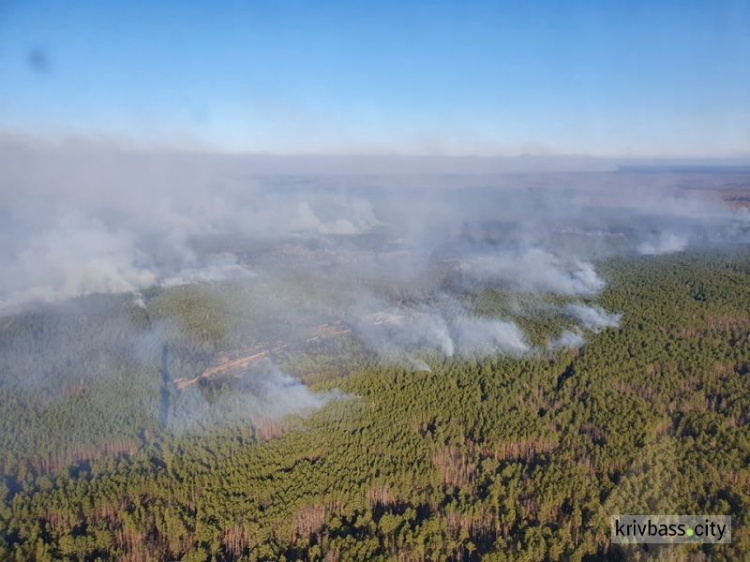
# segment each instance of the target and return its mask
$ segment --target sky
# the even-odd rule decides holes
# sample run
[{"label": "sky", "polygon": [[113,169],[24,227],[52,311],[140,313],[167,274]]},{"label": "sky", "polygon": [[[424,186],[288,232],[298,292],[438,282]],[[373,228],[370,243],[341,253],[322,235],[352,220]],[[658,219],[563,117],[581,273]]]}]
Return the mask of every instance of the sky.
[{"label": "sky", "polygon": [[52,139],[92,137],[145,146],[176,146],[221,152],[279,154],[395,154],[464,155],[571,154],[616,157],[730,157],[750,155],[750,3],[746,0],[574,1],[315,1],[88,1],[0,0],[0,132]]}]

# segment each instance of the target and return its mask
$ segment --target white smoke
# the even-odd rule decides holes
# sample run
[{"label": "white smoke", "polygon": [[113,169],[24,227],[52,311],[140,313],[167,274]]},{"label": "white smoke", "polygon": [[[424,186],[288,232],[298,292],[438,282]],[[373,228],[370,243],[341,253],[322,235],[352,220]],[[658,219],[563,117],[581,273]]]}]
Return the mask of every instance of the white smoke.
[{"label": "white smoke", "polygon": [[513,355],[520,355],[529,351],[530,349],[520,328],[514,322],[467,316],[463,316],[458,318],[452,326],[456,347],[461,354],[466,356],[479,355],[488,355],[500,352]]},{"label": "white smoke", "polygon": [[[154,285],[173,286],[178,284],[217,281],[251,277],[249,270],[227,246],[232,247],[238,239],[301,236],[309,238],[326,235],[350,236],[365,232],[379,224],[369,202],[361,198],[324,193],[290,193],[285,196],[269,191],[249,189],[245,192],[235,188],[211,194],[199,189],[185,193],[171,187],[155,188],[147,200],[141,186],[113,193],[111,199],[102,198],[100,193],[79,193],[68,186],[58,192],[41,185],[39,193],[10,193],[0,206],[0,216],[7,218],[1,228],[4,236],[0,246],[0,262],[3,272],[0,282],[0,312],[8,312],[33,302],[53,302],[94,293],[136,292]],[[46,203],[39,203],[37,199],[43,196]],[[4,191],[0,175],[0,194]]]},{"label": "white smoke", "polygon": [[354,199],[349,208],[350,216],[346,218],[338,218],[327,221],[321,219],[308,201],[299,201],[290,220],[289,229],[294,232],[342,235],[353,235],[362,233],[380,224],[373,212],[370,203],[361,199]]},{"label": "white smoke", "polygon": [[232,392],[224,392],[208,401],[204,398],[197,387],[191,387],[181,392],[177,417],[169,421],[170,425],[175,432],[188,432],[205,427],[249,421],[254,423],[282,418],[292,415],[306,416],[323,407],[332,401],[349,398],[337,390],[326,392],[313,392],[305,385],[280,370],[270,361],[265,361],[260,367],[243,374],[241,378],[233,381]]},{"label": "white smoke", "polygon": [[[533,293],[591,297],[606,285],[593,266],[600,257],[621,253],[657,254],[678,251],[700,243],[725,243],[747,239],[748,222],[700,190],[680,190],[671,176],[629,176],[625,174],[441,177],[276,176],[260,178],[247,159],[195,154],[131,152],[110,150],[85,143],[71,147],[0,146],[0,312],[38,301],[52,302],[92,293],[138,292],[150,286],[251,279],[266,266],[325,273],[371,284],[408,283],[427,287],[443,257],[451,257],[466,281]],[[453,336],[429,311],[408,321],[425,330],[425,337],[448,356]],[[295,245],[307,261],[278,263],[282,244]],[[644,238],[643,232],[661,232]],[[712,180],[702,180],[710,189]]]},{"label": "white smoke", "polygon": [[140,293],[133,293],[133,297],[132,302],[135,307],[142,310],[146,310],[146,303],[144,298],[142,294]]},{"label": "white smoke", "polygon": [[170,287],[189,284],[208,283],[226,280],[240,280],[254,278],[255,274],[239,264],[234,256],[230,254],[225,254],[214,259],[207,260],[207,263],[199,267],[189,267],[182,270],[177,275],[169,276],[159,280],[159,285],[165,287]]},{"label": "white smoke", "polygon": [[606,328],[613,327],[617,327],[622,317],[622,314],[612,314],[608,313],[602,308],[598,306],[589,306],[578,304],[568,304],[565,309],[566,314],[579,321],[588,329],[597,333]]},{"label": "white smoke", "polygon": [[415,371],[420,372],[431,372],[430,368],[425,361],[415,357],[411,356],[406,356],[405,359],[406,363]]},{"label": "white smoke", "polygon": [[[341,334],[351,329],[378,356],[422,371],[430,368],[419,356],[525,355],[536,351],[512,317],[530,312],[525,301],[545,302],[544,296],[592,297],[606,287],[594,264],[612,255],[655,254],[748,241],[749,215],[731,212],[713,198],[718,180],[705,180],[705,192],[677,189],[674,177],[612,174],[444,177],[278,176],[261,178],[244,164],[244,157],[52,150],[4,152],[0,149],[0,314],[40,302],[55,302],[92,293],[122,293],[142,310],[147,288],[230,280],[235,283],[210,288],[202,297],[217,297],[222,315],[242,311],[227,324],[232,332],[229,343],[295,349],[291,342],[310,341],[310,330],[338,326]],[[236,417],[261,418],[313,411],[337,396],[315,393],[272,366],[241,379],[239,391],[226,393],[210,404],[193,385],[180,399],[195,401],[186,411],[204,410],[209,417],[226,410]],[[598,307],[571,303],[562,311],[577,324],[547,343],[548,348],[578,348],[586,343],[580,330],[600,331],[620,324],[621,316]],[[499,306],[499,317],[481,316],[462,299],[477,297],[477,287],[507,290],[514,294]],[[35,348],[3,358],[6,366],[34,365],[33,369],[16,368],[19,380],[34,372],[56,372],[36,368]],[[144,333],[144,360],[159,362],[164,341],[155,326]],[[107,333],[94,340],[59,347],[74,358],[107,346]],[[174,314],[175,332],[184,329],[176,312],[167,305],[161,313]],[[84,311],[90,298],[75,301]]]},{"label": "white smoke", "polygon": [[2,284],[0,288],[0,308],[32,301],[52,301],[97,292],[115,293],[124,292],[134,292],[154,284],[158,277],[147,264],[148,256],[141,251],[133,233],[109,227],[97,218],[65,214],[39,232],[29,234],[15,254],[8,257],[3,264]]},{"label": "white smoke", "polygon": [[552,340],[548,344],[548,349],[554,349],[563,348],[576,349],[581,347],[586,343],[585,339],[581,333],[577,331],[565,330],[560,336]]},{"label": "white smoke", "polygon": [[463,270],[471,276],[486,282],[505,284],[515,290],[543,293],[551,293],[570,296],[579,295],[583,296],[595,294],[603,288],[605,283],[596,273],[592,264],[576,258],[561,258],[541,248],[533,247],[518,251],[503,251],[488,255],[475,256],[464,264]]},{"label": "white smoke", "polygon": [[269,361],[266,368],[260,373],[246,375],[244,383],[248,388],[248,392],[243,393],[246,403],[247,413],[254,417],[266,418],[271,417],[281,417],[292,414],[307,413],[320,408],[330,401],[342,397],[339,392],[313,393],[303,384],[287,374],[283,373]]},{"label": "white smoke", "polygon": [[641,254],[646,255],[659,255],[673,253],[683,251],[688,247],[689,241],[689,237],[671,232],[663,232],[658,235],[642,243],[637,247],[637,251]]},{"label": "white smoke", "polygon": [[381,356],[396,358],[404,355],[412,350],[425,347],[439,350],[446,357],[453,356],[455,348],[447,321],[438,311],[425,307],[418,309],[390,309],[361,316],[358,322],[357,330],[360,335],[370,347],[377,351]]},{"label": "white smoke", "polygon": [[486,355],[498,353],[520,355],[530,350],[523,333],[517,325],[510,321],[474,316],[446,297],[440,305],[423,306],[418,309],[400,308],[366,315],[357,327],[357,332],[370,347],[384,357],[394,360],[401,360],[411,363],[409,353],[418,349],[427,348],[439,351],[444,357],[451,357],[457,352],[465,356]]}]

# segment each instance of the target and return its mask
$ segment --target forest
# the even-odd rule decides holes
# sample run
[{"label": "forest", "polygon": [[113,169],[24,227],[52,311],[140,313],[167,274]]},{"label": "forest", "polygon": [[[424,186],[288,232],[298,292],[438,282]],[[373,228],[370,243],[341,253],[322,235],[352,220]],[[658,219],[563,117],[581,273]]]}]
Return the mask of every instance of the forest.
[{"label": "forest", "polygon": [[[2,318],[0,430],[0,559],[6,560],[468,560],[742,560],[750,550],[750,251],[740,249],[604,259],[596,266],[608,283],[603,292],[583,302],[623,313],[619,326],[587,331],[583,348],[556,347],[537,354],[445,357],[427,348],[419,350],[421,369],[372,354],[350,331],[329,329],[330,336],[290,342],[267,353],[280,370],[295,377],[284,385],[308,385],[312,397],[329,396],[322,407],[274,418],[247,414],[232,398],[255,379],[230,376],[188,382],[249,339],[272,350],[277,336],[259,331],[262,302],[249,313],[236,307],[211,305],[211,292],[241,290],[228,285],[215,289],[192,286],[151,290],[143,307],[124,296],[88,296],[84,315],[51,307]],[[609,517],[618,513],[699,513],[732,515],[731,545],[617,545],[610,542]],[[490,317],[509,310],[506,293],[486,286],[460,295],[461,303],[477,315]],[[539,313],[515,318],[534,342],[547,342],[561,333],[562,321],[537,301]],[[162,338],[149,338],[156,326]]]}]

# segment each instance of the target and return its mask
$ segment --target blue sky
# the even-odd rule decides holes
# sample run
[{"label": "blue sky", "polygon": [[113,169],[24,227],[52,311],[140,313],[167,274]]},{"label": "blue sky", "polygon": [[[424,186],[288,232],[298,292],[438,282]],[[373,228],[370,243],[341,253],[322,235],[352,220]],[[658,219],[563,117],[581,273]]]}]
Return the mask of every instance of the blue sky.
[{"label": "blue sky", "polygon": [[571,1],[561,2],[409,1],[393,2],[189,1],[127,2],[0,0],[0,131],[58,138],[73,135],[94,135],[146,145],[177,145],[215,150],[278,153],[560,154],[567,153],[613,156],[726,156],[750,153],[750,1]]}]

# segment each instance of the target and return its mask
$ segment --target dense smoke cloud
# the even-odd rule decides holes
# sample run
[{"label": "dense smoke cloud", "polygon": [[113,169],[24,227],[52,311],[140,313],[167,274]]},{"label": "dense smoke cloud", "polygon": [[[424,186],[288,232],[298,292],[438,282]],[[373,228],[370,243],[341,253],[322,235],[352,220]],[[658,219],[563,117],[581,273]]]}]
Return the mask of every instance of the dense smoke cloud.
[{"label": "dense smoke cloud", "polygon": [[379,312],[355,315],[357,334],[373,349],[386,359],[401,360],[412,352],[424,348],[437,349],[444,357],[451,357],[457,353],[463,356],[485,355],[499,352],[514,355],[520,355],[529,351],[530,347],[520,329],[514,322],[502,319],[477,317],[446,296],[438,303],[424,304],[417,308],[386,308],[386,303],[369,302],[370,310],[381,308]]},{"label": "dense smoke cloud", "polygon": [[537,246],[520,250],[511,250],[497,249],[492,253],[478,256],[467,262],[463,268],[468,275],[491,284],[503,284],[515,290],[566,295],[594,295],[604,287],[605,283],[596,273],[592,264],[569,256],[559,257]]},{"label": "dense smoke cloud", "polygon": [[[0,246],[0,261],[4,270],[0,290],[0,311],[36,302],[50,302],[93,293],[136,292],[154,285],[172,286],[176,284],[252,276],[251,268],[241,264],[233,250],[238,240],[295,238],[328,235],[355,235],[378,225],[369,201],[346,193],[319,193],[312,199],[302,192],[259,188],[257,180],[248,180],[234,185],[200,186],[182,183],[180,173],[174,177],[136,173],[115,169],[112,178],[103,174],[99,189],[84,184],[80,187],[63,173],[59,179],[46,178],[40,183],[14,189],[14,181],[0,177],[0,188],[3,194],[3,242]],[[125,186],[119,172],[130,178],[131,184]]]},{"label": "dense smoke cloud", "polygon": [[260,423],[292,415],[306,416],[334,400],[347,399],[345,395],[338,391],[322,392],[313,392],[293,377],[283,372],[270,361],[264,361],[258,366],[243,373],[241,377],[232,381],[232,392],[225,392],[209,400],[194,386],[183,391],[175,407],[177,414],[171,421],[171,429],[178,433],[188,433],[207,428],[244,422]]},{"label": "dense smoke cloud", "polygon": [[361,318],[357,325],[358,334],[372,347],[387,357],[397,357],[412,350],[422,347],[430,347],[440,350],[445,356],[450,357],[455,353],[455,346],[450,333],[450,328],[445,318],[437,311],[423,307],[416,310],[410,309],[400,310],[396,309],[386,310],[369,314]]},{"label": "dense smoke cloud", "polygon": [[606,328],[618,326],[622,315],[620,314],[612,314],[608,313],[602,308],[598,306],[589,306],[578,304],[569,304],[565,309],[566,313],[580,322],[586,328],[594,332],[598,332]]},{"label": "dense smoke cloud", "polygon": [[639,253],[646,255],[658,255],[672,253],[682,251],[688,246],[689,242],[688,238],[672,232],[663,232],[652,238],[642,243],[638,247]]},{"label": "dense smoke cloud", "polygon": [[499,352],[514,355],[519,355],[529,351],[529,347],[522,332],[517,325],[512,322],[465,316],[457,318],[455,337],[458,349],[464,355],[486,355]]},{"label": "dense smoke cloud", "polygon": [[[415,173],[398,175],[264,175],[240,157],[113,151],[85,145],[71,148],[6,147],[0,150],[0,269],[0,311],[7,314],[94,293],[130,293],[132,302],[147,310],[148,288],[229,282],[242,287],[240,300],[226,304],[224,310],[244,309],[262,320],[262,332],[250,330],[236,340],[249,341],[262,337],[276,345],[307,340],[315,327],[341,324],[381,357],[427,368],[414,353],[427,347],[447,357],[500,353],[518,356],[536,351],[513,317],[526,311],[509,297],[506,309],[490,317],[459,301],[460,294],[496,289],[533,298],[596,298],[608,281],[597,269],[597,260],[616,255],[660,254],[747,241],[749,214],[727,208],[716,194],[737,178],[713,175],[593,173],[439,176]],[[570,304],[557,310],[569,322],[559,336],[546,344],[550,348],[577,348],[586,341],[575,325],[594,332],[617,326],[621,316],[591,305]],[[313,407],[317,402],[274,374],[275,387]],[[259,387],[252,392],[272,396]]]}]

